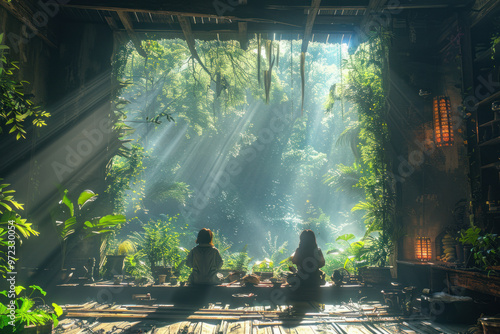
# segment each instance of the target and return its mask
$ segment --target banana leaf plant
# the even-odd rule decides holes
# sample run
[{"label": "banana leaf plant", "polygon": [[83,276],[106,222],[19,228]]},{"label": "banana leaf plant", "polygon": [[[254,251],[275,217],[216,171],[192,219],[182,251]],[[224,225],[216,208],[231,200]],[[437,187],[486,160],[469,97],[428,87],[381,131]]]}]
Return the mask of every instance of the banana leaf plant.
[{"label": "banana leaf plant", "polygon": [[79,196],[76,205],[68,198],[68,189],[63,192],[62,200],[59,204],[63,206],[63,214],[70,217],[64,220],[55,220],[55,227],[60,241],[61,249],[61,269],[63,269],[68,251],[69,240],[76,237],[82,240],[98,235],[101,235],[113,232],[115,228],[126,222],[126,217],[122,215],[105,215],[101,217],[95,217],[87,220],[84,216],[83,207],[96,200],[98,195],[90,190],[84,190]]}]

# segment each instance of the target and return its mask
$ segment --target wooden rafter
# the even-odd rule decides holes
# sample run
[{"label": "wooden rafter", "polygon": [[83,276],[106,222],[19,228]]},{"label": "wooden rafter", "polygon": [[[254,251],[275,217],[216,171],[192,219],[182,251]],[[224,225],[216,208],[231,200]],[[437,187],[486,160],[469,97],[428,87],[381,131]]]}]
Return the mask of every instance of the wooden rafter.
[{"label": "wooden rafter", "polygon": [[500,0],[490,0],[479,9],[479,11],[475,11],[471,12],[471,27],[473,27],[491,14],[495,12],[500,9]]},{"label": "wooden rafter", "polygon": [[177,18],[179,22],[189,49],[193,58],[198,61],[198,62],[205,72],[213,79],[211,73],[206,67],[203,63],[198,54],[195,47],[195,40],[193,34],[192,35],[191,25],[187,17],[182,16],[178,16]]},{"label": "wooden rafter", "polygon": [[48,45],[54,48],[58,48],[57,47],[56,43],[49,37],[47,33],[40,28],[35,27],[35,25],[31,22],[31,18],[33,18],[34,14],[31,9],[28,8],[17,2],[11,1],[10,2],[6,1],[0,1],[0,4],[7,10],[17,19],[20,21],[37,36],[43,40]]},{"label": "wooden rafter", "polygon": [[303,38],[301,52],[306,52],[307,50],[308,44],[311,38],[313,26],[314,26],[314,22],[320,6],[321,0],[312,0],[311,6],[308,14]]},{"label": "wooden rafter", "polygon": [[147,57],[147,55],[145,51],[142,47],[140,39],[137,36],[133,28],[133,24],[128,13],[124,11],[118,10],[117,13],[123,25],[134,45],[137,51],[141,56],[146,57]]},{"label": "wooden rafter", "polygon": [[304,34],[302,42],[300,62],[301,86],[301,110],[303,110],[304,103],[305,81],[305,53],[307,52],[308,44],[311,38],[313,28],[315,19],[318,12],[321,0],[312,0],[311,6],[308,13]]},{"label": "wooden rafter", "polygon": [[[137,12],[152,13],[170,15],[181,15],[201,17],[200,16],[218,18],[213,2],[201,0],[193,2],[186,2],[145,1],[137,2],[130,0],[71,0],[61,6],[86,9],[106,10],[110,11],[123,10],[131,12]],[[253,1],[248,5],[246,0],[241,0],[235,7],[233,4],[233,10],[227,10],[222,17],[228,18],[232,18],[241,8],[243,11],[255,9],[257,10],[251,14],[259,13],[263,13],[268,10],[280,10],[285,17],[291,10],[311,8],[309,4],[302,0],[288,0],[284,2],[280,0],[264,1]],[[394,7],[396,3],[398,8],[405,9],[439,8],[456,7],[463,7],[468,6],[471,0],[399,0],[388,3],[386,7],[390,6]],[[366,10],[369,6],[369,0],[323,0],[319,10]]]},{"label": "wooden rafter", "polygon": [[241,49],[246,50],[248,46],[248,41],[247,26],[247,22],[238,22],[238,37],[240,44]]},{"label": "wooden rafter", "polygon": [[105,19],[108,24],[108,25],[113,32],[114,32],[118,42],[121,44],[125,44],[127,42],[124,35],[124,32],[120,30],[115,20],[110,16],[106,16]]},{"label": "wooden rafter", "polygon": [[370,0],[363,19],[361,25],[362,28],[364,28],[376,14],[381,12],[385,7],[387,0]]}]

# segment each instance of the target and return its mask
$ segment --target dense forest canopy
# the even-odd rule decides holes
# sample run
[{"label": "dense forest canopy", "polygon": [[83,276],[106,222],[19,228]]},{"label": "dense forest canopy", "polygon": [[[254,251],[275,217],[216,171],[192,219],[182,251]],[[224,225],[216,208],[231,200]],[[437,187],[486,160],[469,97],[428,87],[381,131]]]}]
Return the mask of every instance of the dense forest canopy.
[{"label": "dense forest canopy", "polygon": [[[196,230],[206,226],[216,231],[219,246],[237,252],[244,249],[254,260],[273,257],[280,261],[295,250],[300,230],[311,227],[316,233],[320,247],[330,249],[339,235],[353,233],[360,237],[364,234],[363,213],[350,210],[366,196],[359,181],[363,168],[355,162],[370,152],[359,150],[359,117],[357,109],[344,97],[350,93],[344,89],[355,89],[342,81],[350,75],[341,69],[352,51],[346,44],[310,43],[303,68],[301,64],[300,41],[272,41],[259,38],[252,39],[247,50],[242,50],[236,41],[196,41],[197,56],[193,56],[186,42],[178,39],[153,39],[143,42],[148,58],[141,57],[131,44],[122,47],[115,58],[116,77],[121,85],[115,104],[124,139],[129,140],[127,152],[114,158],[108,173],[108,195],[116,210],[135,218],[118,234],[118,240],[154,221],[174,219],[177,226],[188,226],[188,232],[183,232],[185,247],[192,247]],[[304,101],[301,92],[301,70],[304,75]],[[354,173],[346,176],[345,168]]]}]

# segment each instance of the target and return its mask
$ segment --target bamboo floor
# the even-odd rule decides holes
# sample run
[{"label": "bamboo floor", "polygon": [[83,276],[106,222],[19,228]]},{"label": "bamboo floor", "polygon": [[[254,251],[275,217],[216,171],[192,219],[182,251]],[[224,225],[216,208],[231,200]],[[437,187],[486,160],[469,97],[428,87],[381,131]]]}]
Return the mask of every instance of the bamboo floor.
[{"label": "bamboo floor", "polygon": [[349,302],[336,305],[324,305],[311,302],[300,302],[293,305],[278,306],[274,308],[261,306],[249,306],[233,308],[228,304],[211,304],[204,308],[178,307],[166,304],[150,305],[114,305],[89,302],[81,305],[64,305],[65,315],[52,333],[82,334],[87,333],[109,334],[122,333],[163,334],[322,334],[326,333],[337,334],[385,334],[394,333],[411,334],[415,333],[434,334],[442,333],[447,334],[465,333],[466,328],[449,324],[437,324],[422,316],[404,316],[390,311],[387,307],[376,302],[358,303]]}]

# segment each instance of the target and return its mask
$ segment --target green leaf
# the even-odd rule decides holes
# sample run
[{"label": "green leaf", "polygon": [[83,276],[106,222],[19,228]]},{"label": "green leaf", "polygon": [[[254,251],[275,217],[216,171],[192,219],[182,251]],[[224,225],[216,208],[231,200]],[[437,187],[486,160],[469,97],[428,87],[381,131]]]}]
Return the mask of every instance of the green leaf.
[{"label": "green leaf", "polygon": [[54,328],[58,326],[59,322],[59,321],[56,314],[51,314],[53,325]]},{"label": "green leaf", "polygon": [[338,237],[337,237],[336,241],[342,240],[348,242],[348,241],[353,239],[355,238],[354,234],[345,234],[343,235],[342,235]]},{"label": "green leaf", "polygon": [[97,197],[98,195],[93,192],[94,191],[88,190],[84,190],[80,195],[78,199],[78,204],[80,208],[81,209],[86,203],[94,201]]},{"label": "green leaf", "polygon": [[64,192],[62,200],[63,203],[69,208],[70,212],[70,216],[74,216],[74,206],[72,202],[71,202],[67,196],[68,191],[67,188]]},{"label": "green leaf", "polygon": [[28,286],[34,290],[38,290],[43,296],[46,296],[46,292],[40,287],[36,285],[35,285]]},{"label": "green leaf", "polygon": [[12,208],[8,205],[2,202],[0,202],[0,206],[1,205],[7,209],[8,211],[12,211]]},{"label": "green leaf", "polygon": [[56,314],[58,317],[62,315],[63,314],[63,310],[58,304],[54,303],[52,303],[52,305]]},{"label": "green leaf", "polygon": [[109,224],[114,225],[126,222],[126,217],[123,215],[105,215],[107,216],[103,216],[99,221],[99,225],[106,226]]},{"label": "green leaf", "polygon": [[24,290],[26,289],[22,286],[16,286],[15,289],[15,294],[18,295]]}]

